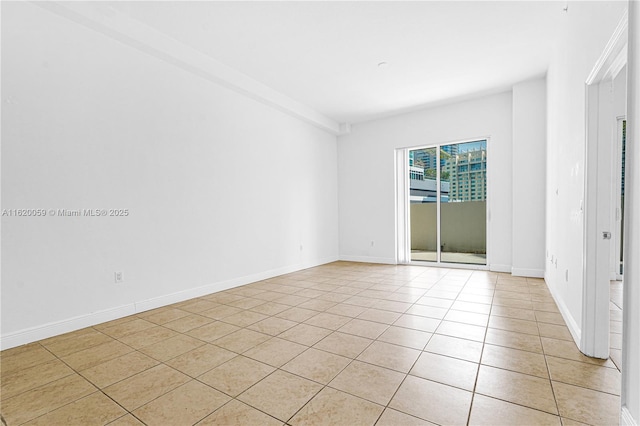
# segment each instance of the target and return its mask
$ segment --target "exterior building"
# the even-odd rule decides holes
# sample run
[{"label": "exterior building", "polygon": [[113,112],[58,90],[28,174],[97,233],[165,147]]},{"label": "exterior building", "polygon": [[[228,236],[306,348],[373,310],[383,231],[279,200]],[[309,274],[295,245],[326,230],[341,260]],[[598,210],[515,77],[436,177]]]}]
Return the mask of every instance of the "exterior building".
[{"label": "exterior building", "polygon": [[450,201],[454,202],[459,201],[482,201],[486,200],[487,191],[486,178],[486,165],[487,161],[486,148],[475,150],[453,155],[444,161],[443,174],[448,174],[450,185]]}]

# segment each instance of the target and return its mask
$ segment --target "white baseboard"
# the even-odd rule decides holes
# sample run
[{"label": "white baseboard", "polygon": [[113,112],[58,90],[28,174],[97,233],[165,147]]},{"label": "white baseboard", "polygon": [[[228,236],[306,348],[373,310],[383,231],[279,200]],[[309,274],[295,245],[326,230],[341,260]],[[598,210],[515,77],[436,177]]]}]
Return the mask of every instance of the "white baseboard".
[{"label": "white baseboard", "polygon": [[119,306],[37,326],[2,335],[0,339],[0,350],[7,349],[73,331],[160,307],[202,296],[258,281],[336,261],[338,257],[336,256],[287,266],[211,284]]},{"label": "white baseboard", "polygon": [[491,264],[489,266],[489,270],[493,272],[498,272],[511,273],[512,269],[511,265]]},{"label": "white baseboard", "polygon": [[512,267],[511,272],[513,276],[525,277],[538,278],[544,278],[545,271],[540,269],[536,269],[518,268]]},{"label": "white baseboard", "polygon": [[623,426],[638,426],[638,421],[635,420],[629,411],[626,406],[621,407],[620,421],[620,425]]},{"label": "white baseboard", "polygon": [[384,258],[378,257],[360,256],[340,255],[339,260],[344,261],[356,262],[367,263],[390,264],[397,264],[395,258]]}]

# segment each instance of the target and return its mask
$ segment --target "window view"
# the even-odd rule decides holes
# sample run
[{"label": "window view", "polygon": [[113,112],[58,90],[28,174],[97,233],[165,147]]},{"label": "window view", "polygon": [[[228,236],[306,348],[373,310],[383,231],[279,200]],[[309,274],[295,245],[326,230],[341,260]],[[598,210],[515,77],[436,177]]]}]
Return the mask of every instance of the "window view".
[{"label": "window view", "polygon": [[471,264],[486,264],[486,233],[487,163],[486,140],[445,145],[409,151],[410,192],[411,259],[415,261],[426,261]]}]

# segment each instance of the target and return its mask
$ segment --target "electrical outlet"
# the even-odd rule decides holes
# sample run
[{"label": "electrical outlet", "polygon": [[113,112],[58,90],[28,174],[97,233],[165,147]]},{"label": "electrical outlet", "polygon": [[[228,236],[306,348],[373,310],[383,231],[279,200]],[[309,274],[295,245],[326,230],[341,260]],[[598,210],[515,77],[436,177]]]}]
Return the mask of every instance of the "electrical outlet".
[{"label": "electrical outlet", "polygon": [[124,281],[124,277],[123,272],[119,271],[118,271],[114,273],[114,280],[116,284],[121,283]]}]

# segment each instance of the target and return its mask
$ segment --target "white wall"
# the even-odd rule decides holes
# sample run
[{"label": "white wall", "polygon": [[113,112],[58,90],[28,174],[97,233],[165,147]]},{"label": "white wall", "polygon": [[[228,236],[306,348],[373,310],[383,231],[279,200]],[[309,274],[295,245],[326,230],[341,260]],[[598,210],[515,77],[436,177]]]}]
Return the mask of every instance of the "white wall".
[{"label": "white wall", "polygon": [[512,216],[513,220],[512,243],[512,274],[517,275],[543,277],[545,268],[545,192],[546,170],[546,79],[538,79],[520,83],[513,86],[513,175]]},{"label": "white wall", "polygon": [[[336,137],[299,120],[220,86],[115,40],[26,2],[2,4],[2,208],[85,209],[129,209],[129,217],[2,217],[2,344],[4,348],[119,316],[234,285],[334,260],[338,257],[337,157]],[[125,283],[114,285],[114,271],[124,271]]]},{"label": "white wall", "polygon": [[547,261],[545,279],[575,337],[580,336],[583,298],[583,263],[584,225],[581,205],[584,195],[585,111],[585,82],[626,8],[626,2],[571,2],[561,24],[561,29],[547,77],[547,150],[546,233]]},{"label": "white wall", "polygon": [[401,115],[395,117],[354,125],[351,134],[338,137],[339,204],[340,208],[340,255],[341,259],[395,263],[395,191],[394,152],[396,148],[417,147],[436,143],[453,142],[488,137],[489,208],[491,216],[489,227],[488,255],[491,269],[511,272],[512,176],[511,160],[512,156],[512,100],[511,91],[468,101]]},{"label": "white wall", "polygon": [[625,217],[625,254],[623,324],[623,355],[622,386],[623,424],[640,424],[640,261],[640,182],[640,172],[637,167],[640,163],[640,4],[636,1],[631,1],[629,7],[628,87],[627,110],[628,126],[626,159],[627,163],[625,197],[626,210]]}]

